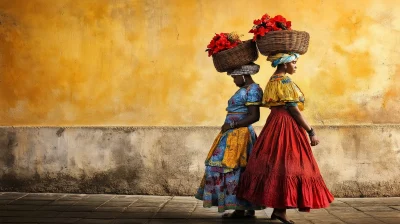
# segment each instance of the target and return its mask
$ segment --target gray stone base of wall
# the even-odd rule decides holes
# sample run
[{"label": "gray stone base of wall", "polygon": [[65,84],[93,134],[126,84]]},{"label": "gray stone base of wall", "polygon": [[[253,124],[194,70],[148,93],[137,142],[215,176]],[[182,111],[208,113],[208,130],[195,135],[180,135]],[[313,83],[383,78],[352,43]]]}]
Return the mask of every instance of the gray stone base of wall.
[{"label": "gray stone base of wall", "polygon": [[[85,193],[146,194],[155,195],[194,195],[204,171],[204,160],[215,137],[219,131],[219,127],[70,127],[66,128],[56,127],[0,127],[0,191],[42,192]],[[371,197],[400,196],[400,133],[400,125],[363,125],[359,126],[314,126],[321,141],[319,145],[313,148],[313,152],[328,187],[336,197]],[[257,134],[263,127],[256,127]]]}]

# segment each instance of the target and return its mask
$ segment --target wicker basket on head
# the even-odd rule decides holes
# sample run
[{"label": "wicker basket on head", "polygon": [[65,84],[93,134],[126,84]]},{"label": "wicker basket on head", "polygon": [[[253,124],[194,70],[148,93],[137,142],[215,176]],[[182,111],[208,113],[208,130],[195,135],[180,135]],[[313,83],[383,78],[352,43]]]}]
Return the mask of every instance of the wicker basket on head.
[{"label": "wicker basket on head", "polygon": [[247,40],[233,48],[226,50],[220,52],[212,56],[214,65],[218,72],[227,72],[227,71],[241,66],[256,61],[258,57],[258,53],[256,43],[251,40]]},{"label": "wicker basket on head", "polygon": [[256,40],[257,46],[261,54],[266,56],[273,55],[279,53],[298,53],[302,55],[306,53],[308,49],[309,41],[310,37],[308,33],[304,31],[286,30],[279,31],[272,31],[265,34],[265,36],[261,37]]}]

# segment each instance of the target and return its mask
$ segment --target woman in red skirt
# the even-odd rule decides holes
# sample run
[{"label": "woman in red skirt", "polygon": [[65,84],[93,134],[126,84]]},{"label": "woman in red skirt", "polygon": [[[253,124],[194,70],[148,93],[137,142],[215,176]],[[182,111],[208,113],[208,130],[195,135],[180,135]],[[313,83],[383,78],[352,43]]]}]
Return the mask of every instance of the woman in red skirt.
[{"label": "woman in red skirt", "polygon": [[277,68],[268,83],[264,92],[263,101],[264,106],[269,107],[271,112],[255,144],[246,169],[242,175],[239,184],[238,197],[245,199],[257,205],[275,208],[270,219],[278,219],[284,223],[292,223],[286,215],[286,208],[297,208],[301,211],[308,212],[312,209],[327,207],[334,199],[325,184],[313,155],[311,147],[318,145],[319,141],[313,129],[305,120],[300,112],[304,106],[304,96],[300,89],[286,74],[292,74],[296,72],[296,65],[299,54],[293,53],[291,54],[280,54],[269,56],[267,60],[272,62],[272,66]]}]

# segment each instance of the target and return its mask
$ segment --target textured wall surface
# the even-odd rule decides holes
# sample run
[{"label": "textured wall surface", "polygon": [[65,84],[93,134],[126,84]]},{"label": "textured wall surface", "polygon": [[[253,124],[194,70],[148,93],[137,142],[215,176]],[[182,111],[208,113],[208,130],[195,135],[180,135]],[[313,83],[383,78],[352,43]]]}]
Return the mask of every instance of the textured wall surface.
[{"label": "textured wall surface", "polygon": [[[59,0],[55,1],[43,0],[0,0],[0,125],[17,126],[95,125],[162,126],[219,126],[223,120],[227,100],[236,89],[230,77],[215,71],[211,60],[204,51],[214,33],[235,31],[244,35],[242,39],[251,39],[250,29],[254,20],[266,12],[272,15],[281,14],[291,20],[294,29],[307,31],[312,35],[309,50],[298,62],[298,71],[293,78],[303,90],[307,99],[305,113],[312,124],[344,125],[353,124],[400,123],[399,63],[400,6],[396,0],[355,0],[351,1],[291,0],[274,1],[270,0],[237,1],[187,0]],[[264,87],[273,70],[262,55],[257,62],[261,65],[261,70],[254,79]],[[266,109],[262,114],[263,121],[269,113]]]},{"label": "textured wall surface", "polygon": [[[55,192],[110,193],[172,195],[190,195],[194,194],[204,171],[204,160],[213,141],[218,132],[217,127],[196,127],[174,128],[169,127],[125,128],[13,128],[2,127],[0,131],[0,191]],[[327,185],[337,197],[355,197],[400,196],[399,165],[400,167],[400,125],[376,125],[372,126],[324,126],[316,127],[322,143],[312,149]]]},{"label": "textured wall surface", "polygon": [[[400,154],[400,92],[399,81],[400,6],[396,0],[355,0],[351,1],[293,0],[274,1],[270,0],[237,1],[185,0],[28,0],[0,0],[0,127],[0,190],[104,193],[171,194],[190,195],[194,192],[203,171],[203,160],[224,119],[227,100],[236,90],[231,78],[215,71],[211,60],[204,51],[214,33],[236,31],[243,36],[243,40],[253,38],[249,33],[253,20],[265,13],[272,15],[281,14],[292,21],[292,28],[310,32],[311,40],[308,52],[298,60],[298,71],[292,78],[302,89],[307,98],[304,114],[310,123],[317,128],[322,143],[313,150],[327,183],[336,196],[400,196],[400,185],[394,176],[399,176]],[[261,55],[257,62],[261,65],[260,73],[253,77],[263,87],[274,71]],[[255,125],[262,126],[270,111],[262,108],[260,121]],[[129,126],[116,128],[106,126]],[[93,126],[84,129],[78,126]]]}]

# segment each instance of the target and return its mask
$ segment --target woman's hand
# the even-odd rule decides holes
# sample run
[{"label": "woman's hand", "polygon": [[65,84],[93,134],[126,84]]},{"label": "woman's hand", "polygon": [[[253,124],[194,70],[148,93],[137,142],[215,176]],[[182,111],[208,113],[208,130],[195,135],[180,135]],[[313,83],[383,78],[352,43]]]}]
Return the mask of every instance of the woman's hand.
[{"label": "woman's hand", "polygon": [[316,135],[312,136],[310,136],[311,146],[315,146],[319,144],[319,141]]},{"label": "woman's hand", "polygon": [[231,129],[230,124],[228,123],[224,123],[221,128],[222,133],[224,133],[230,129]]},{"label": "woman's hand", "polygon": [[289,105],[288,110],[291,115],[301,127],[302,127],[308,132],[313,131],[312,132],[312,136],[311,137],[309,132],[308,134],[311,142],[311,146],[315,146],[319,144],[319,141],[315,133],[308,124],[302,115],[298,107],[296,106],[290,106]]}]

